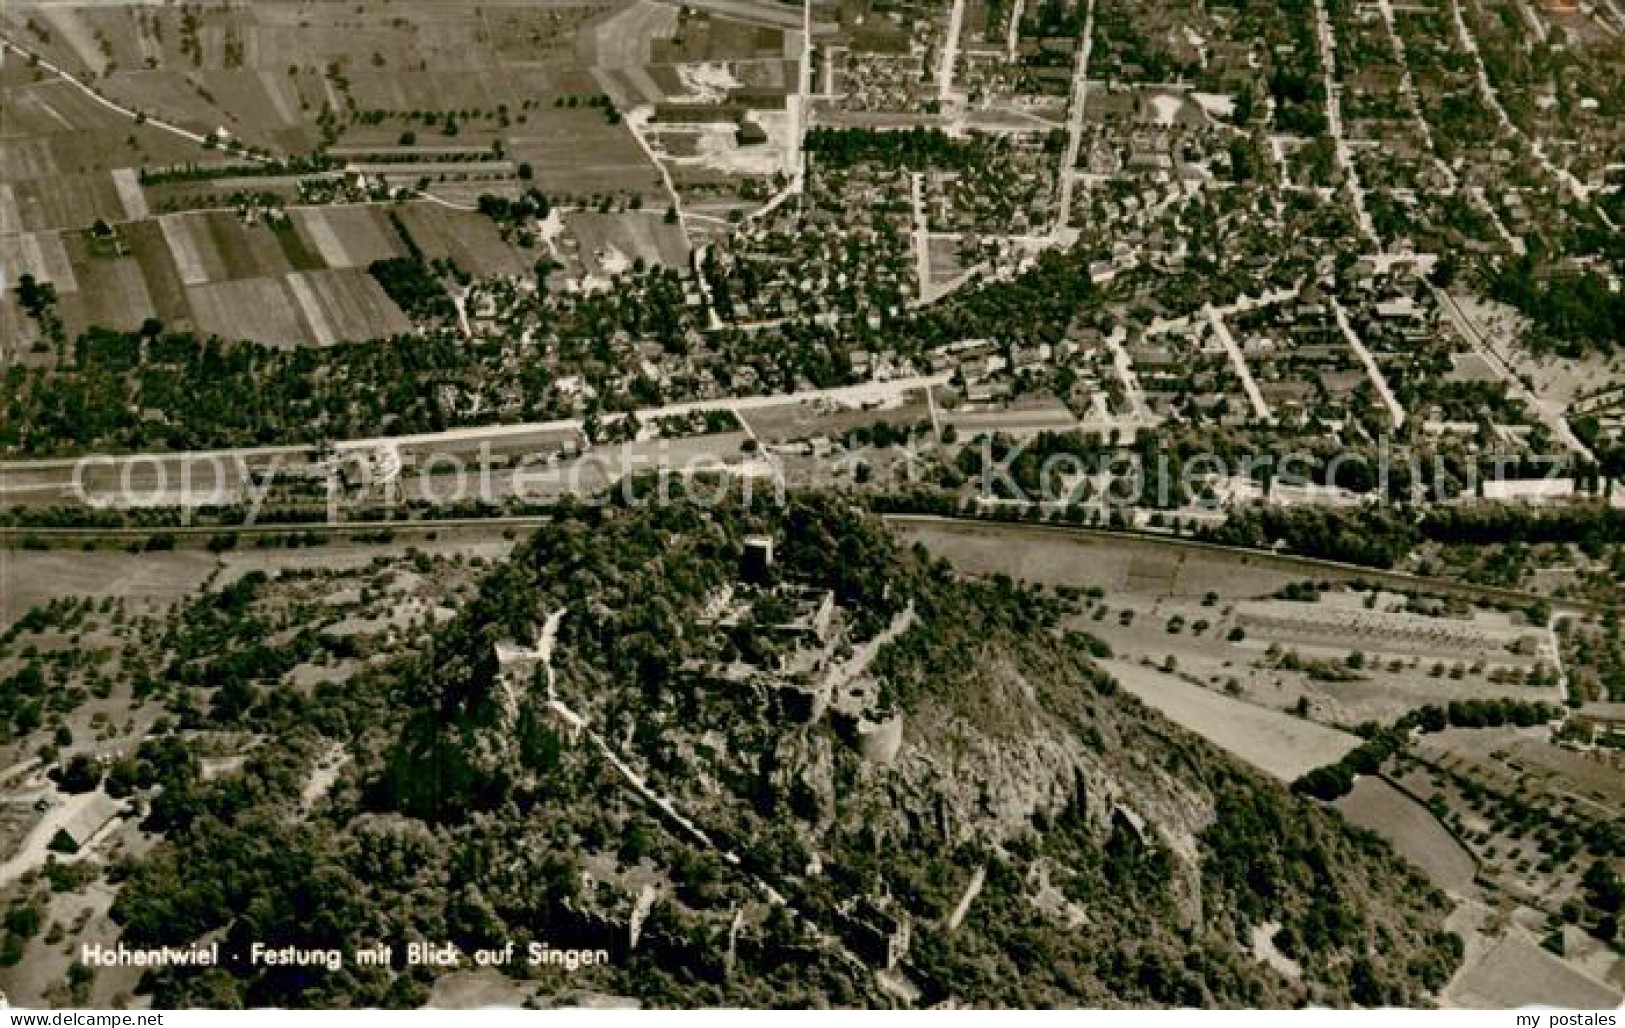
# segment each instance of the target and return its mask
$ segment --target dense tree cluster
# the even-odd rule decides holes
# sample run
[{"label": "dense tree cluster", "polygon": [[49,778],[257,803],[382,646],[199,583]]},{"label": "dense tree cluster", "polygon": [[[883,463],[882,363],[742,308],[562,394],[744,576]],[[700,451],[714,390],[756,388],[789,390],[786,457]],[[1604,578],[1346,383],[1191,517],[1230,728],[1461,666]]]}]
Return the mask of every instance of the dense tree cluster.
[{"label": "dense tree cluster", "polygon": [[1474,729],[1508,726],[1529,727],[1549,722],[1561,715],[1560,708],[1550,703],[1509,699],[1451,701],[1447,706],[1426,705],[1408,712],[1389,727],[1366,726],[1367,740],[1333,764],[1311,770],[1293,783],[1294,790],[1324,801],[1331,801],[1347,794],[1353,787],[1358,776],[1378,774],[1386,760],[1408,747],[1413,732],[1436,733],[1452,727]]}]

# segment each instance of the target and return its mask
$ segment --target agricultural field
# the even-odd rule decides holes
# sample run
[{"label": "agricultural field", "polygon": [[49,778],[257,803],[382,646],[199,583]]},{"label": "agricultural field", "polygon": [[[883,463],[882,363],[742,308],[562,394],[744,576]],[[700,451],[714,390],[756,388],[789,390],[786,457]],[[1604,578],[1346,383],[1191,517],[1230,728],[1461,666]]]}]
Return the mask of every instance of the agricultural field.
[{"label": "agricultural field", "polygon": [[33,68],[9,54],[0,67],[0,105],[8,113],[0,124],[0,236],[84,226],[98,218],[120,221],[146,216],[146,203],[136,179],[140,168],[184,161],[205,165],[224,160],[192,143],[109,109],[71,84]]},{"label": "agricultural field", "polygon": [[[1386,725],[1421,707],[1471,709],[1497,700],[1557,703],[1552,636],[1521,617],[1443,599],[1272,578],[1265,559],[1164,546],[1143,540],[1065,534],[1012,524],[984,525],[898,519],[893,529],[973,575],[1002,574],[1047,585],[1078,606],[1064,627],[1088,633],[1111,652],[1102,663],[1123,688],[1179,724],[1284,781],[1339,762],[1363,741],[1351,730],[1363,724]],[[1456,901],[1467,961],[1443,998],[1452,1005],[1522,1002],[1611,1007],[1619,1003],[1625,965],[1601,935],[1611,923],[1589,904],[1596,863],[1617,859],[1625,767],[1613,751],[1559,746],[1547,725],[1457,728],[1419,736],[1376,775],[1362,773],[1333,805],[1345,819],[1382,837]],[[1525,965],[1512,974],[1513,955]]]},{"label": "agricultural field", "polygon": [[[0,34],[19,49],[0,68],[0,90],[8,116],[0,130],[0,258],[10,279],[26,273],[56,289],[61,334],[68,340],[94,325],[129,331],[152,316],[172,328],[276,345],[321,345],[395,335],[413,328],[398,306],[360,274],[337,273],[409,255],[446,263],[446,276],[529,277],[540,256],[532,230],[513,235],[476,210],[482,197],[539,193],[570,214],[561,232],[587,283],[606,282],[623,256],[629,266],[684,267],[689,247],[680,227],[661,218],[673,202],[659,169],[628,123],[628,110],[703,91],[707,68],[737,62],[729,75],[745,90],[784,88],[785,35],[781,29],[654,3],[485,4],[398,3],[381,19],[336,6],[12,6],[0,13]],[[11,357],[42,363],[48,347],[8,293],[3,307]],[[430,194],[434,203],[406,205],[393,220],[369,203],[404,191]],[[96,222],[110,226],[111,237],[88,247],[77,237]],[[752,20],[771,9],[743,3],[737,13]]]},{"label": "agricultural field", "polygon": [[[1320,741],[1322,725],[1351,729],[1367,721],[1386,723],[1419,706],[1475,698],[1556,699],[1554,689],[1491,681],[1492,668],[1461,661],[1435,672],[1431,664],[1385,652],[1386,642],[1358,632],[1358,623],[1365,608],[1358,594],[1329,592],[1320,603],[1273,599],[1274,594],[1300,585],[1290,571],[1272,568],[1261,558],[1163,546],[1149,541],[1043,532],[1019,527],[901,521],[896,526],[906,540],[920,542],[967,574],[999,574],[1087,594],[1083,608],[1069,623],[1110,645],[1120,667],[1133,667],[1140,681],[1179,682],[1187,717],[1201,710],[1224,711],[1268,725],[1308,722],[1311,740]],[[1321,611],[1321,604],[1335,613],[1336,638],[1318,637],[1323,649],[1317,651],[1295,637],[1272,640],[1258,612],[1269,611],[1275,621]],[[1525,638],[1496,615],[1480,615],[1490,621],[1485,638]],[[1506,664],[1529,664],[1530,658],[1503,651]],[[1359,669],[1348,668],[1350,653],[1362,653]],[[1479,630],[1470,620],[1460,627],[1473,639]],[[1291,762],[1299,774],[1319,763]],[[1432,629],[1435,619],[1422,619],[1418,627]],[[1282,659],[1293,651],[1300,659]],[[1022,544],[1011,545],[1012,532]]]},{"label": "agricultural field", "polygon": [[[1261,707],[1304,712],[1325,723],[1351,728],[1369,721],[1386,723],[1419,706],[1479,698],[1557,701],[1557,656],[1543,627],[1525,624],[1521,615],[1478,609],[1457,601],[1426,600],[1334,584],[1355,577],[1330,570],[1325,581],[1307,582],[1288,565],[1256,556],[1163,545],[1148,541],[1049,531],[1021,526],[901,522],[899,530],[973,574],[1001,573],[1052,586],[1099,592],[1074,623],[1111,644],[1121,654],[1163,662],[1171,657],[1182,673]],[[1007,545],[1013,534],[1022,545]]]},{"label": "agricultural field", "polygon": [[376,208],[368,206],[334,206],[299,209],[291,214],[300,237],[328,268],[365,268],[375,261],[401,256],[403,252],[399,238],[379,215]]},{"label": "agricultural field", "polygon": [[[677,10],[659,5],[608,3],[498,3],[473,10],[462,4],[396,3],[382,19],[336,5],[297,9],[278,5],[214,8],[53,6],[32,17],[13,11],[0,24],[15,39],[75,75],[89,77],[113,103],[147,112],[197,134],[219,132],[270,155],[304,155],[325,146],[379,153],[409,134],[420,145],[505,146],[515,162],[503,178],[512,180],[519,161],[532,163],[539,187],[555,195],[639,195],[653,201],[662,193],[659,176],[624,124],[591,101],[605,94],[620,108],[661,101],[682,87],[671,67],[680,62],[758,56],[757,29],[726,35],[698,55],[668,54],[658,60],[650,50],[679,29]],[[710,18],[701,14],[688,39],[703,42]],[[455,160],[428,175],[459,178]]]},{"label": "agricultural field", "polygon": [[428,259],[445,258],[467,273],[483,277],[523,275],[530,272],[536,258],[522,252],[513,245],[504,241],[493,223],[480,215],[446,208],[437,204],[413,203],[400,212],[400,219],[413,241]]},{"label": "agricultural field", "polygon": [[1460,844],[1427,808],[1379,776],[1361,777],[1351,793],[1334,803],[1340,813],[1351,822],[1381,835],[1409,860],[1424,871],[1435,884],[1456,896],[1473,896],[1478,893],[1475,883],[1476,863],[1470,852]]},{"label": "agricultural field", "polygon": [[1394,780],[1444,814],[1444,824],[1476,855],[1482,876],[1513,897],[1551,913],[1582,890],[1582,877],[1603,844],[1587,835],[1586,829],[1619,821],[1624,773],[1599,753],[1599,764],[1584,774],[1592,781],[1605,783],[1599,800],[1594,785],[1583,785],[1549,767],[1529,769],[1529,753],[1556,748],[1529,730],[1487,729],[1467,731],[1453,730],[1417,744],[1412,755],[1399,760]]}]

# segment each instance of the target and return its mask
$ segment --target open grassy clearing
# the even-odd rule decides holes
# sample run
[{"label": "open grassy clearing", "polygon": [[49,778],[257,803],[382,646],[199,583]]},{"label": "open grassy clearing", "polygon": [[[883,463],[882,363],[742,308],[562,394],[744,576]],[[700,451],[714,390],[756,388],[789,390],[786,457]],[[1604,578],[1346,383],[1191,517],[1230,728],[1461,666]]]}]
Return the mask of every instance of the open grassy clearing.
[{"label": "open grassy clearing", "polygon": [[1124,688],[1170,719],[1282,781],[1292,781],[1311,769],[1335,762],[1360,742],[1357,736],[1283,713],[1248,704],[1137,663],[1113,659],[1100,663]]},{"label": "open grassy clearing", "polygon": [[[551,196],[589,198],[597,194],[634,194],[642,197],[645,206],[664,211],[665,193],[662,178],[624,124],[609,125],[601,111],[585,108],[542,107],[532,112],[528,122],[511,132],[510,152],[514,159],[532,164],[537,186]],[[588,77],[583,91],[591,95],[600,92],[599,85]]]},{"label": "open grassy clearing", "polygon": [[1625,768],[1608,761],[1606,753],[1576,751],[1559,747],[1541,740],[1518,739],[1509,746],[1510,760],[1527,774],[1545,780],[1551,788],[1599,805],[1599,814],[1604,817],[1618,818],[1625,817]]},{"label": "open grassy clearing", "polygon": [[592,27],[582,32],[578,48],[587,63],[606,68],[618,68],[652,64],[652,40],[673,38],[679,27],[679,13],[676,7],[651,0],[637,0],[632,4],[598,20]]}]

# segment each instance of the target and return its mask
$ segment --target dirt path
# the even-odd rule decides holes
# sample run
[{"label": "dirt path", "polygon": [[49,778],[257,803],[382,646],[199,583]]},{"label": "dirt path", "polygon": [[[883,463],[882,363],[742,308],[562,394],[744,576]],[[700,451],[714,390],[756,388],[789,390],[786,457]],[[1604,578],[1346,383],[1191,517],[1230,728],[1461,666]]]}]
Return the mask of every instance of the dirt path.
[{"label": "dirt path", "polygon": [[947,922],[946,927],[948,931],[956,930],[963,921],[974,901],[981,891],[985,883],[986,870],[985,865],[977,867],[970,882]]}]

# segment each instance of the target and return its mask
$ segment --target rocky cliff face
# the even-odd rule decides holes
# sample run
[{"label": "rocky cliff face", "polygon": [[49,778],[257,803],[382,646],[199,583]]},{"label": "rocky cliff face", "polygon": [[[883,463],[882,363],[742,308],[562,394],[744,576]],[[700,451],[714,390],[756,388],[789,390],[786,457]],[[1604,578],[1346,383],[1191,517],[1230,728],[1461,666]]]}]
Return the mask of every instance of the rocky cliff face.
[{"label": "rocky cliff face", "polygon": [[[590,532],[568,524],[544,531],[448,634],[448,648],[482,647],[500,630],[520,635],[546,611],[569,609],[553,660],[558,694],[583,723],[550,720],[539,672],[508,718],[491,718],[478,656],[449,656],[450,680],[430,692],[464,698],[464,715],[415,718],[397,752],[397,807],[452,824],[473,809],[512,819],[537,810],[572,823],[564,848],[600,871],[582,905],[612,924],[651,887],[660,895],[613,985],[654,1001],[689,1002],[695,993],[650,951],[708,965],[701,940],[728,938],[726,967],[697,976],[729,1002],[759,1001],[789,951],[822,967],[791,990],[803,1002],[1234,1004],[1424,1002],[1450,950],[1438,933],[1441,903],[1380,846],[1145,710],[1091,664],[1087,642],[1058,632],[1053,601],[1009,582],[962,583],[924,554],[898,551],[878,526],[834,504],[804,500],[787,511],[659,511],[594,514]],[[830,590],[840,607],[831,629],[759,646],[698,616],[708,594],[736,577],[738,540],[748,533],[786,538],[774,576],[802,591]],[[862,716],[789,717],[776,698],[789,682],[858,674],[879,687]],[[487,736],[522,725],[533,737],[518,749],[545,757],[546,766],[492,768],[492,755],[513,751]],[[1267,922],[1280,950],[1304,969],[1296,980],[1253,958],[1253,935]],[[447,750],[454,779],[423,789],[421,762],[399,757]],[[900,724],[902,736],[877,749],[853,724]],[[594,781],[561,802],[561,773]],[[606,840],[643,838],[632,854]]]}]

